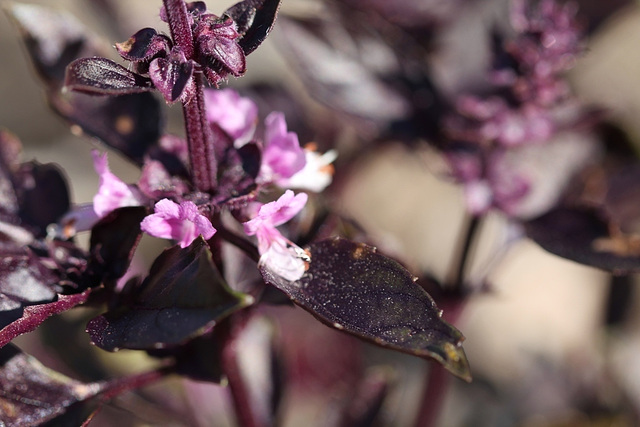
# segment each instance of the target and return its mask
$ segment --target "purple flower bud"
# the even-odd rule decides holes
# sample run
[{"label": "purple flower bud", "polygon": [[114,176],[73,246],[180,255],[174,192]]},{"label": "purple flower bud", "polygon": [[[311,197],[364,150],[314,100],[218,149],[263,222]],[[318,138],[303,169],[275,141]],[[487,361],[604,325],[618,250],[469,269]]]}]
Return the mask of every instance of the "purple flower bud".
[{"label": "purple flower bud", "polygon": [[235,22],[227,16],[220,18],[211,14],[206,14],[201,17],[194,31],[198,59],[204,70],[205,75],[211,84],[216,86],[230,74],[236,77],[242,76],[246,70],[246,60],[244,52],[238,42],[240,36],[237,31]]},{"label": "purple flower bud", "polygon": [[193,75],[195,67],[195,62],[191,60],[187,60],[183,52],[178,48],[174,46],[168,58],[157,58],[151,61],[149,68],[149,76],[157,89],[169,104],[173,103],[179,100],[184,104],[190,100],[195,93],[195,84],[193,80]]},{"label": "purple flower bud", "polygon": [[152,236],[160,238],[177,240],[182,248],[189,246],[200,234],[206,239],[210,239],[217,231],[212,225],[207,217],[199,213],[197,206],[192,201],[184,201],[178,204],[168,199],[163,199],[155,204],[155,213],[144,218],[141,224],[141,229]]},{"label": "purple flower bud", "polygon": [[155,56],[166,56],[169,52],[171,48],[171,41],[167,36],[159,34],[152,28],[144,28],[136,33],[124,42],[115,44],[116,49],[122,58],[129,61],[137,62],[150,60]]}]

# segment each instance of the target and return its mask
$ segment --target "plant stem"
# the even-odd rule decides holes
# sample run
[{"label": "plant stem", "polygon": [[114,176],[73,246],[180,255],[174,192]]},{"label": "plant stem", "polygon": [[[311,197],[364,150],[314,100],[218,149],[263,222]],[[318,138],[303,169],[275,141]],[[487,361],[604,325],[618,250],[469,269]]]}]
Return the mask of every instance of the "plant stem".
[{"label": "plant stem", "polygon": [[183,111],[185,122],[186,132],[189,149],[190,162],[194,183],[197,189],[204,192],[209,192],[217,187],[217,164],[214,150],[215,140],[209,124],[206,117],[204,102],[204,89],[203,76],[199,73],[195,73],[193,77],[195,81],[195,93],[191,101],[183,105]]},{"label": "plant stem", "polygon": [[227,379],[237,421],[240,427],[264,427],[264,423],[257,417],[253,407],[247,386],[238,361],[238,345],[237,336],[245,324],[244,319],[240,319],[240,324],[230,321],[223,325],[219,325],[219,327],[225,327],[227,333],[224,342],[224,347],[222,353],[222,369]]},{"label": "plant stem", "polygon": [[459,255],[455,270],[453,270],[446,284],[450,287],[450,293],[457,296],[463,293],[464,281],[464,277],[469,261],[469,256],[477,233],[480,227],[482,217],[475,216],[471,216],[468,220],[464,234],[464,238],[459,248]]},{"label": "plant stem", "polygon": [[212,221],[212,222],[217,231],[216,234],[219,237],[232,244],[241,250],[249,257],[254,261],[258,262],[260,258],[260,255],[256,246],[252,243],[243,237],[226,228],[221,221],[216,221]]},{"label": "plant stem", "polygon": [[[464,282],[466,270],[470,261],[471,250],[477,236],[483,217],[471,216],[465,225],[464,233],[458,250],[459,256],[445,283],[446,287],[442,295],[443,301],[448,308],[445,312],[447,316],[447,321],[454,324],[461,314],[465,304]],[[442,366],[436,363],[432,363],[426,374],[422,395],[414,427],[433,427],[437,421],[451,380],[450,375]]]},{"label": "plant stem", "polygon": [[[183,111],[187,141],[188,141],[191,171],[194,184],[199,191],[210,192],[217,186],[217,164],[214,149],[215,139],[206,117],[204,102],[204,82],[202,74],[197,69],[193,76],[195,88],[195,93],[192,99],[183,105]],[[188,13],[184,0],[163,0],[171,35],[176,47],[183,52],[187,60],[193,60],[195,53],[193,36],[188,17]]]},{"label": "plant stem", "polygon": [[448,386],[450,382],[450,374],[440,365],[436,363],[430,363],[430,367],[428,371],[422,396],[418,414],[415,421],[415,427],[433,427],[436,423],[440,414]]},{"label": "plant stem", "polygon": [[188,60],[194,58],[193,37],[188,18],[188,12],[184,0],[163,0],[163,1],[172,38],[176,46],[180,48]]},{"label": "plant stem", "polygon": [[121,378],[108,382],[102,395],[103,400],[109,400],[127,391],[138,389],[155,382],[163,378],[167,375],[173,372],[171,366],[166,366],[155,370],[127,377]]}]

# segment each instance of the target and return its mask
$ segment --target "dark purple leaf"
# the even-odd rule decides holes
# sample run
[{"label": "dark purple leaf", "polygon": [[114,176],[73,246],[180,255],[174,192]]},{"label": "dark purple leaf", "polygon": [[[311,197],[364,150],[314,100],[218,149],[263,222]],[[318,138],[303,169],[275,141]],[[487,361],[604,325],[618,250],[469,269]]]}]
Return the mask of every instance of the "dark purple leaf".
[{"label": "dark purple leaf", "polygon": [[90,272],[101,279],[107,287],[115,286],[116,280],[123,276],[128,269],[136,247],[141,237],[140,223],[148,213],[146,207],[126,207],[115,210],[98,222],[92,229],[90,244],[90,250],[91,256],[88,267]]},{"label": "dark purple leaf", "polygon": [[97,95],[122,95],[151,91],[153,88],[150,80],[144,77],[130,71],[124,67],[108,59],[99,57],[92,58],[84,58],[78,59],[72,62],[68,65],[64,84],[67,89],[78,92]]},{"label": "dark purple leaf", "polygon": [[215,334],[206,334],[196,338],[180,346],[168,348],[148,350],[148,352],[151,356],[161,358],[171,357],[174,361],[173,370],[176,374],[182,375],[197,381],[202,381],[220,383],[224,377],[220,362],[221,353],[222,349],[221,342]]},{"label": "dark purple leaf", "polygon": [[374,369],[363,378],[357,388],[354,395],[349,396],[349,402],[342,415],[339,426],[344,427],[364,427],[378,425],[383,425],[378,418],[382,409],[385,400],[389,393],[393,379],[393,370]]},{"label": "dark purple leaf", "polygon": [[246,0],[236,4],[225,11],[224,13],[232,18],[236,23],[238,32],[241,36],[239,43],[246,56],[254,51],[266,38],[273,27],[280,4],[280,0]]},{"label": "dark purple leaf", "polygon": [[[275,343],[276,336],[273,326],[267,318],[260,316],[246,316],[242,314],[228,319],[222,327],[223,343],[221,358],[223,370],[231,384],[239,384],[245,390],[248,413],[240,418],[245,420],[252,419],[254,423],[246,422],[242,423],[268,426],[277,425],[276,416],[281,398],[282,387],[284,380],[284,373],[279,363]],[[262,373],[256,376],[256,372]]]},{"label": "dark purple leaf", "polygon": [[39,237],[45,237],[47,226],[58,221],[70,208],[70,198],[65,176],[60,168],[54,164],[40,164],[36,162],[22,163],[14,178],[20,209],[19,215],[24,224],[34,228],[34,234]]},{"label": "dark purple leaf", "polygon": [[87,384],[76,381],[66,377],[45,367],[32,357],[20,352],[18,348],[10,344],[0,350],[0,393],[2,405],[0,413],[0,420],[4,426],[30,426],[41,425],[47,422],[52,423],[46,425],[81,425],[97,408],[100,403],[99,399],[92,399],[102,391],[104,385],[96,383]]},{"label": "dark purple leaf", "polygon": [[20,335],[34,330],[49,317],[67,310],[86,301],[91,291],[92,290],[88,289],[81,293],[70,295],[59,295],[57,301],[51,303],[35,305],[25,307],[22,317],[0,330],[0,347],[4,346],[16,337]]},{"label": "dark purple leaf", "polygon": [[241,48],[235,40],[220,38],[213,36],[203,36],[199,38],[199,42],[205,57],[208,57],[213,65],[214,71],[218,72],[222,77],[229,73],[236,77],[242,76],[246,71],[246,61],[245,56]]},{"label": "dark purple leaf", "polygon": [[618,170],[611,176],[606,184],[607,188],[604,202],[605,208],[609,217],[624,230],[633,230],[637,228],[637,224],[640,219],[640,207],[638,201],[640,197],[640,163],[633,163]]},{"label": "dark purple leaf", "polygon": [[164,123],[158,100],[150,93],[143,93],[111,97],[96,97],[78,93],[61,93],[64,82],[66,65],[79,57],[100,56],[107,56],[109,52],[96,48],[102,44],[91,32],[72,16],[54,9],[41,6],[13,4],[8,7],[9,13],[22,33],[31,60],[46,85],[48,101],[54,110],[73,125],[74,132],[82,131],[101,140],[130,158],[138,164],[142,164],[143,157],[149,148],[156,144],[160,136]]},{"label": "dark purple leaf", "polygon": [[[312,96],[331,108],[347,114],[352,118],[357,118],[367,129],[372,126],[383,127],[392,122],[405,119],[411,111],[410,101],[397,89],[385,81],[398,72],[397,58],[393,57],[394,52],[380,41],[374,38],[356,39],[337,23],[326,17],[298,20],[287,18],[280,23],[283,45],[287,52],[287,57],[299,72]],[[368,53],[349,46],[365,46],[388,59],[377,69],[367,63]],[[421,94],[416,90],[409,96],[417,98]],[[336,73],[336,69],[349,71]]]},{"label": "dark purple leaf", "polygon": [[24,306],[55,301],[57,297],[55,286],[59,280],[58,276],[44,266],[40,261],[28,248],[3,248],[0,263],[0,327],[4,327],[21,317]]},{"label": "dark purple leaf", "polygon": [[621,232],[612,235],[613,228],[600,211],[592,208],[558,208],[525,224],[527,235],[544,249],[556,255],[579,263],[611,271],[617,274],[625,274],[640,271],[640,247],[632,236],[627,236]]},{"label": "dark purple leaf", "polygon": [[183,103],[187,102],[192,98],[195,93],[195,85],[192,77],[193,77],[195,67],[193,61],[187,60],[183,53],[175,47],[168,58],[156,58],[150,63],[149,70],[150,77],[156,88],[162,95],[167,103],[173,103],[179,100]]},{"label": "dark purple leaf", "polygon": [[50,100],[58,113],[68,120],[77,125],[79,130],[96,137],[122,153],[136,163],[142,165],[145,153],[157,144],[164,126],[164,120],[159,101],[150,93],[144,93],[118,96],[114,97],[96,97],[78,93],[71,93],[64,96],[53,94]]},{"label": "dark purple leaf", "polygon": [[99,54],[95,48],[97,44],[87,36],[87,29],[71,15],[61,10],[42,6],[16,3],[7,5],[8,13],[21,32],[33,64],[43,80],[49,85],[60,87],[65,74],[66,66],[73,60],[81,56],[89,56]]},{"label": "dark purple leaf", "polygon": [[239,77],[246,72],[246,64],[245,53],[238,43],[239,37],[232,19],[227,16],[220,18],[214,15],[204,15],[194,31],[194,35],[196,39],[198,60],[203,65],[205,74],[210,83],[216,87],[229,74]]},{"label": "dark purple leaf", "polygon": [[255,180],[259,171],[261,162],[261,151],[257,144],[252,142],[245,145],[239,149],[236,149],[227,135],[217,126],[212,126],[212,130],[216,137],[226,139],[226,144],[219,144],[219,146],[226,147],[223,152],[221,149],[216,155],[220,162],[218,173],[218,186],[216,195],[214,197],[215,203],[229,203],[234,204],[246,202],[246,199],[255,197],[253,193],[257,188]]},{"label": "dark purple leaf", "polygon": [[218,322],[231,313],[252,303],[252,298],[232,291],[227,285],[212,261],[211,251],[200,236],[186,249],[175,246],[165,251],[156,259],[147,278],[135,289],[132,304],[104,314],[90,321],[87,328],[94,343],[103,349],[114,351],[120,348],[141,349],[160,348],[179,344],[208,331]]},{"label": "dark purple leaf", "polygon": [[166,36],[158,34],[154,28],[144,28],[133,35],[131,38],[124,42],[115,44],[116,49],[121,57],[129,61],[137,62],[142,61],[148,61],[157,55],[164,56],[170,51],[170,39]]},{"label": "dark purple leaf", "polygon": [[467,360],[461,344],[464,338],[460,332],[441,319],[442,312],[438,309],[433,300],[415,281],[413,276],[397,262],[376,253],[373,247],[337,238],[311,244],[308,248],[311,255],[311,261],[308,270],[301,279],[295,282],[290,282],[274,274],[265,265],[260,268],[266,282],[275,286],[287,294],[293,301],[331,327],[347,332],[378,345],[425,358],[434,359],[455,375],[468,381],[471,377]]}]

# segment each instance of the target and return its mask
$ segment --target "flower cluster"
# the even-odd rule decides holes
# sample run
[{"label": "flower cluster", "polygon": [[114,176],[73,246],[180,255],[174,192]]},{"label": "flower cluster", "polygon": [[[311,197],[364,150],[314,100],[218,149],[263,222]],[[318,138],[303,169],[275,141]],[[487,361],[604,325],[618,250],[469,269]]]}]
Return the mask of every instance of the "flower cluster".
[{"label": "flower cluster", "polygon": [[[466,205],[472,214],[479,215],[494,207],[512,215],[522,214],[521,206],[534,187],[534,178],[521,170],[519,162],[533,162],[541,145],[546,151],[549,144],[564,145],[565,133],[572,130],[585,118],[581,108],[572,97],[562,73],[572,67],[582,50],[581,33],[575,22],[575,7],[570,3],[560,5],[553,0],[543,0],[535,7],[526,7],[525,2],[516,2],[512,15],[512,24],[517,33],[512,40],[499,41],[496,45],[495,60],[489,78],[496,93],[485,98],[469,95],[460,96],[456,105],[456,113],[446,118],[445,126],[450,137],[455,141],[444,151],[455,179],[464,184]],[[567,171],[574,172],[585,156],[579,155],[577,163],[568,158]],[[591,153],[590,143],[585,142],[584,151]]]},{"label": "flower cluster", "polygon": [[[143,219],[140,226],[143,231],[155,237],[177,241],[182,248],[188,247],[200,234],[206,239],[212,238],[216,231],[206,214],[216,208],[204,203],[199,206],[192,201],[184,185],[172,183],[168,173],[160,163],[152,161],[146,163],[141,177],[136,185],[126,184],[110,171],[106,155],[93,151],[94,167],[99,177],[99,188],[93,200],[92,211],[81,206],[63,218],[63,225],[73,224],[76,231],[86,230],[113,211],[121,207],[149,205],[161,195],[161,199],[155,202],[154,212]],[[331,163],[337,155],[333,150],[321,155],[314,151],[302,148],[295,133],[288,131],[284,116],[281,112],[272,112],[265,120],[264,140],[256,142],[262,147],[262,161],[256,181],[261,186],[273,184],[285,189],[294,188],[321,191],[331,182],[332,171]],[[253,202],[235,210],[236,217],[252,218],[243,224],[247,236],[257,236],[261,265],[265,265],[285,279],[292,281],[299,279],[303,275],[309,260],[308,254],[282,235],[276,228],[288,221],[302,210],[307,200],[307,194],[301,193],[295,196],[291,190],[287,190],[278,200],[264,204]],[[254,140],[257,121],[257,105],[231,89],[206,91],[207,117],[212,126],[219,126],[233,141],[234,148],[239,149]],[[179,142],[174,141],[174,145],[185,145]]]},{"label": "flower cluster", "polygon": [[[317,153],[313,143],[301,148],[297,135],[292,132],[288,132],[284,114],[280,112],[272,112],[264,119],[264,136],[262,140],[262,162],[257,181],[262,184],[274,184],[282,188],[293,188],[321,192],[331,183],[333,169],[331,165],[337,156],[336,150],[330,150],[323,154]],[[258,110],[256,104],[248,98],[242,97],[230,88],[214,91],[206,91],[205,96],[209,120],[219,126],[233,139],[234,148],[240,148],[256,137],[257,117]]]}]

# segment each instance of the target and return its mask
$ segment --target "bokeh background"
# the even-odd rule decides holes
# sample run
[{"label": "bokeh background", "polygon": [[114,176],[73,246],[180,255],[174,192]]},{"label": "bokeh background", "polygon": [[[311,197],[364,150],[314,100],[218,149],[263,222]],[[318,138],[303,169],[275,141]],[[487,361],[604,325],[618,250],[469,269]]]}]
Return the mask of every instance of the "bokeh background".
[{"label": "bokeh background", "polygon": [[[464,345],[475,380],[470,385],[454,379],[446,394],[438,426],[635,426],[640,412],[640,298],[634,278],[627,284],[614,283],[609,274],[553,256],[526,239],[509,247],[507,255],[489,271],[490,291],[470,298],[456,324],[466,337]],[[410,149],[404,144],[387,141],[380,149],[363,151],[347,174],[340,175],[339,189],[331,194],[340,210],[363,225],[388,252],[406,261],[411,271],[426,271],[442,279],[452,264],[464,220],[463,194],[459,187],[441,178],[438,156],[429,148]],[[567,76],[576,95],[586,103],[596,105],[640,148],[640,4],[635,1],[579,1],[581,17],[588,31],[586,52]],[[24,143],[24,159],[59,163],[69,175],[75,202],[89,202],[98,186],[89,151],[100,143],[70,133],[68,127],[47,108],[42,88],[29,64],[18,35],[6,16],[0,13],[0,126],[16,134]],[[489,58],[489,29],[496,23],[508,25],[508,0],[460,1],[448,8],[437,1],[424,0],[425,6],[444,17],[431,60],[436,82],[450,94],[460,93],[484,78]],[[144,26],[165,28],[157,15],[160,1],[42,1],[35,2],[67,9],[111,43],[124,40]],[[384,407],[384,425],[410,426],[428,365],[425,361],[365,346],[368,366],[391,366],[396,385]],[[249,57],[247,76],[228,83],[239,90],[258,83],[284,85],[310,109],[323,116],[325,107],[313,100],[287,63],[279,44],[284,42],[277,26],[265,45]],[[228,425],[232,422],[223,416],[227,398],[221,387],[170,379],[169,388],[192,408],[193,416],[186,425]],[[168,402],[164,391],[147,390],[143,394],[123,398],[107,409],[105,417],[96,419],[96,426],[120,417],[122,425],[182,425],[186,421],[163,418],[158,402]],[[277,314],[280,323],[297,326],[287,333],[298,346],[306,345],[310,354],[316,353],[319,371],[339,362],[340,355],[321,353],[322,341],[343,340],[342,335],[329,330],[298,309],[281,309],[287,312]],[[285,396],[284,425],[331,425],[325,408],[335,399],[329,386],[313,386]],[[510,227],[500,214],[491,214],[483,230],[468,277],[483,273],[492,255],[509,239]],[[49,365],[73,376],[93,375],[74,362],[56,360],[47,349],[62,337],[38,337],[34,335],[20,338],[21,345]],[[80,337],[71,342],[89,357],[100,357],[104,368],[115,375],[142,369],[148,361],[134,354],[97,356]],[[625,285],[628,306],[615,325],[607,325],[613,288]],[[109,156],[112,170],[126,182],[136,181],[138,171],[113,153]],[[281,13],[312,13],[319,8],[316,1],[284,0]],[[358,130],[344,126],[339,135],[338,147],[358,137]],[[169,129],[180,134],[180,110],[168,109]],[[209,1],[209,9],[222,10],[233,2]],[[70,315],[67,322],[81,322],[86,315]],[[354,345],[350,338],[344,338],[345,353]]]}]

